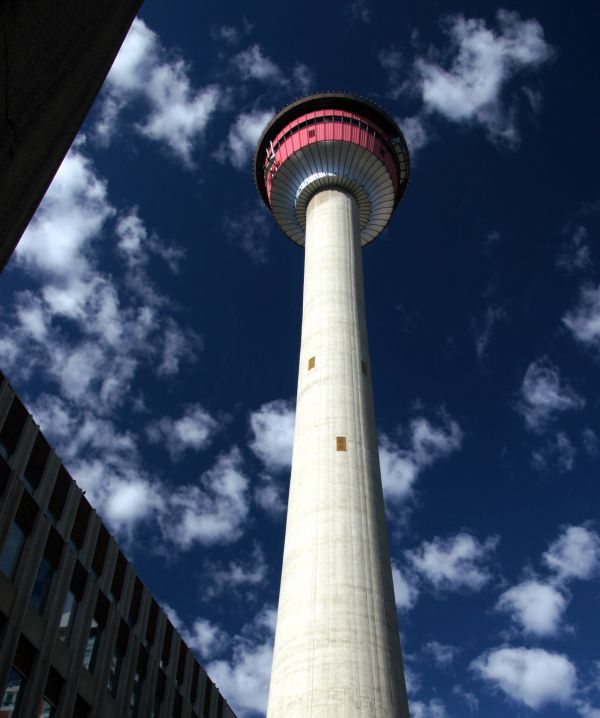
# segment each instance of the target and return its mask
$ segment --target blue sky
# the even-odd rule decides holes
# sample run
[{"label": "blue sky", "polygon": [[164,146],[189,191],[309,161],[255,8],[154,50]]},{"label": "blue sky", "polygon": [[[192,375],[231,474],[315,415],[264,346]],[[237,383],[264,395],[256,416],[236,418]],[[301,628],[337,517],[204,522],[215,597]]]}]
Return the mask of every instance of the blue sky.
[{"label": "blue sky", "polygon": [[383,235],[364,251],[367,305],[374,385],[397,602],[413,718],[598,717],[600,713],[599,599],[600,541],[598,520],[600,297],[597,241],[600,223],[597,4],[529,2],[497,5],[488,2],[387,4],[368,0],[293,7],[279,3],[178,3],[176,10],[159,0],[147,0],[88,119],[1,280],[0,362],[56,449],[241,718],[264,716],[282,550],[301,317],[302,251],[283,236],[259,201],[251,169],[252,148],[270,114],[305,92],[338,89],[356,92],[381,103],[403,126],[413,155],[413,175],[407,194]]}]

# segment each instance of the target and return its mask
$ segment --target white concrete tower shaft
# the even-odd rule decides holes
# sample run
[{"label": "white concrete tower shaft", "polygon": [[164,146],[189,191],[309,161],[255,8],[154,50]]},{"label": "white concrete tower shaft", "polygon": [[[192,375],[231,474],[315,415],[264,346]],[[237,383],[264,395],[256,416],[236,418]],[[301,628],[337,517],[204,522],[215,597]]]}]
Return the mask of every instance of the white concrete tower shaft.
[{"label": "white concrete tower shaft", "polygon": [[364,302],[362,247],[376,238],[385,227],[407,186],[411,166],[406,142],[394,119],[372,102],[346,93],[319,93],[293,102],[272,118],[259,140],[255,161],[256,182],[262,197],[286,236],[305,248],[304,298],[293,455],[283,563],[267,718],[409,718],[395,605],[379,461]]},{"label": "white concrete tower shaft", "polygon": [[272,718],[404,718],[408,713],[393,589],[377,445],[365,314],[358,202],[351,193],[335,188],[322,190],[309,200],[306,216],[304,298],[293,458],[274,655],[267,717]]}]

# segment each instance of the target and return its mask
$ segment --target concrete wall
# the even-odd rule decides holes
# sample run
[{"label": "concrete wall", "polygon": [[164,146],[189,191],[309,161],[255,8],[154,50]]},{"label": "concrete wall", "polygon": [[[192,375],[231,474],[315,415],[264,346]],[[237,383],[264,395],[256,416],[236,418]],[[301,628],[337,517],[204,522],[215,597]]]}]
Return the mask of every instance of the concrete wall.
[{"label": "concrete wall", "polygon": [[303,314],[295,434],[282,575],[267,718],[407,718],[408,711],[392,581],[376,435],[364,303],[362,260],[357,201],[350,195],[337,189],[319,191],[309,202],[307,213]]},{"label": "concrete wall", "polygon": [[41,200],[74,138],[102,84],[143,0],[1,0],[0,5],[0,270],[4,267]]}]

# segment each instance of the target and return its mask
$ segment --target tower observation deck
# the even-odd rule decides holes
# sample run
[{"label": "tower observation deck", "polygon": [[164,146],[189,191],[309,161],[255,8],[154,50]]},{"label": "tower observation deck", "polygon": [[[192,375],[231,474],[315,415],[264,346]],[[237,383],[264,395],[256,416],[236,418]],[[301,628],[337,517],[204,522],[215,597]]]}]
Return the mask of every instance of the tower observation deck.
[{"label": "tower observation deck", "polygon": [[267,718],[407,718],[408,710],[402,658],[398,632],[378,453],[365,313],[361,246],[370,242],[384,229],[407,186],[410,169],[408,147],[395,121],[373,102],[345,93],[322,93],[305,97],[285,107],[268,124],[259,140],[255,161],[256,180],[260,194],[283,232],[306,250],[302,326],[294,443],[284,553]]}]

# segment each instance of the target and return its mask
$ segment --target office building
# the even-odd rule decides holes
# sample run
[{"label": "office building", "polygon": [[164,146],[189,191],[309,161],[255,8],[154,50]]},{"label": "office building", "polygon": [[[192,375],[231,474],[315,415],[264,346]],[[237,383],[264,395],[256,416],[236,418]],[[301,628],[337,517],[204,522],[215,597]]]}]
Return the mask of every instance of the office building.
[{"label": "office building", "polygon": [[14,0],[0,3],[0,76],[3,80],[0,95],[0,272],[5,266],[50,184],[102,85],[143,0]]},{"label": "office building", "polygon": [[233,712],[156,601],[44,437],[5,377],[0,374],[0,718],[221,718],[235,718]]}]

